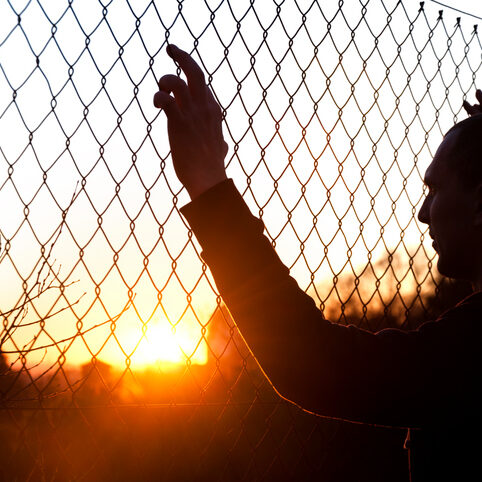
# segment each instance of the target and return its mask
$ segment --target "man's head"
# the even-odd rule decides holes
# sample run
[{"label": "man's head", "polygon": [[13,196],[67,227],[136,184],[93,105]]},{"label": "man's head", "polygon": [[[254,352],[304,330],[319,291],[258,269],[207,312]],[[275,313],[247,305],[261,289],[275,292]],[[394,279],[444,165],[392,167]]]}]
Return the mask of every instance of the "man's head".
[{"label": "man's head", "polygon": [[482,280],[482,115],[477,115],[458,123],[448,131],[425,175],[425,182],[430,189],[419,213],[419,220],[429,225],[429,232],[434,241],[434,247],[439,256],[438,267],[441,274],[449,277],[469,280],[480,287]]}]

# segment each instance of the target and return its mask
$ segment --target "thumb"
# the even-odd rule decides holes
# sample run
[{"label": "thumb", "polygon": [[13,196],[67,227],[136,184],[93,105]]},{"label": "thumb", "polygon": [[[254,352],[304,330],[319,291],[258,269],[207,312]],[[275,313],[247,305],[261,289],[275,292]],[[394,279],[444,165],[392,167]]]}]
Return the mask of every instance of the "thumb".
[{"label": "thumb", "polygon": [[172,96],[167,93],[162,91],[159,91],[155,93],[153,100],[154,106],[158,108],[163,109],[169,119],[170,118],[179,117],[179,109],[175,100]]}]

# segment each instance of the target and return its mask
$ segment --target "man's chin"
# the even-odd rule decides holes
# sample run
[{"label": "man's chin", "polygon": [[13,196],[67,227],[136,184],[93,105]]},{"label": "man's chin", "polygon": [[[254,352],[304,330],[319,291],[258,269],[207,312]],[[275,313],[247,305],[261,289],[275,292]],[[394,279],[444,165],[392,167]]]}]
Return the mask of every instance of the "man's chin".
[{"label": "man's chin", "polygon": [[447,263],[444,263],[444,259],[438,253],[437,268],[438,272],[443,276],[450,278],[457,278],[454,268],[449,265],[447,267]]},{"label": "man's chin", "polygon": [[461,264],[456,262],[454,263],[447,263],[444,258],[439,255],[437,263],[437,270],[442,276],[456,280],[471,281],[472,279],[467,270],[463,270]]}]

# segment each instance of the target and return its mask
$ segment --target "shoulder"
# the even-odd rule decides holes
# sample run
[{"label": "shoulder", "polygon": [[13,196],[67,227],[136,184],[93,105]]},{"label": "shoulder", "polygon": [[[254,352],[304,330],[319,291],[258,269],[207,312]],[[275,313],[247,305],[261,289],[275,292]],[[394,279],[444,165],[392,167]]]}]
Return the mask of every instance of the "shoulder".
[{"label": "shoulder", "polygon": [[435,322],[448,323],[459,322],[463,324],[477,324],[482,329],[482,292],[478,291],[468,296],[453,307],[442,314]]}]

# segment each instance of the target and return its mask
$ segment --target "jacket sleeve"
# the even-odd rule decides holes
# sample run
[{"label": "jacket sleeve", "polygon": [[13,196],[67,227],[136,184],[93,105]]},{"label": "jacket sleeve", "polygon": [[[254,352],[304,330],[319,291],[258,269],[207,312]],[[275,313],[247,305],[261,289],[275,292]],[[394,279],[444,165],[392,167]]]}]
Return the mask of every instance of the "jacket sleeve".
[{"label": "jacket sleeve", "polygon": [[282,396],[308,410],[323,415],[364,422],[396,426],[419,426],[436,405],[447,403],[447,385],[457,378],[456,368],[452,364],[463,349],[457,345],[460,341],[450,333],[450,320],[426,323],[417,331],[384,330],[375,334],[356,327],[338,325],[325,320],[312,299],[297,285],[263,233],[263,223],[252,215],[230,179],[212,188],[183,208],[182,212],[189,222],[203,250],[202,256],[210,268],[218,288],[240,331],[258,362],[276,389]]}]

